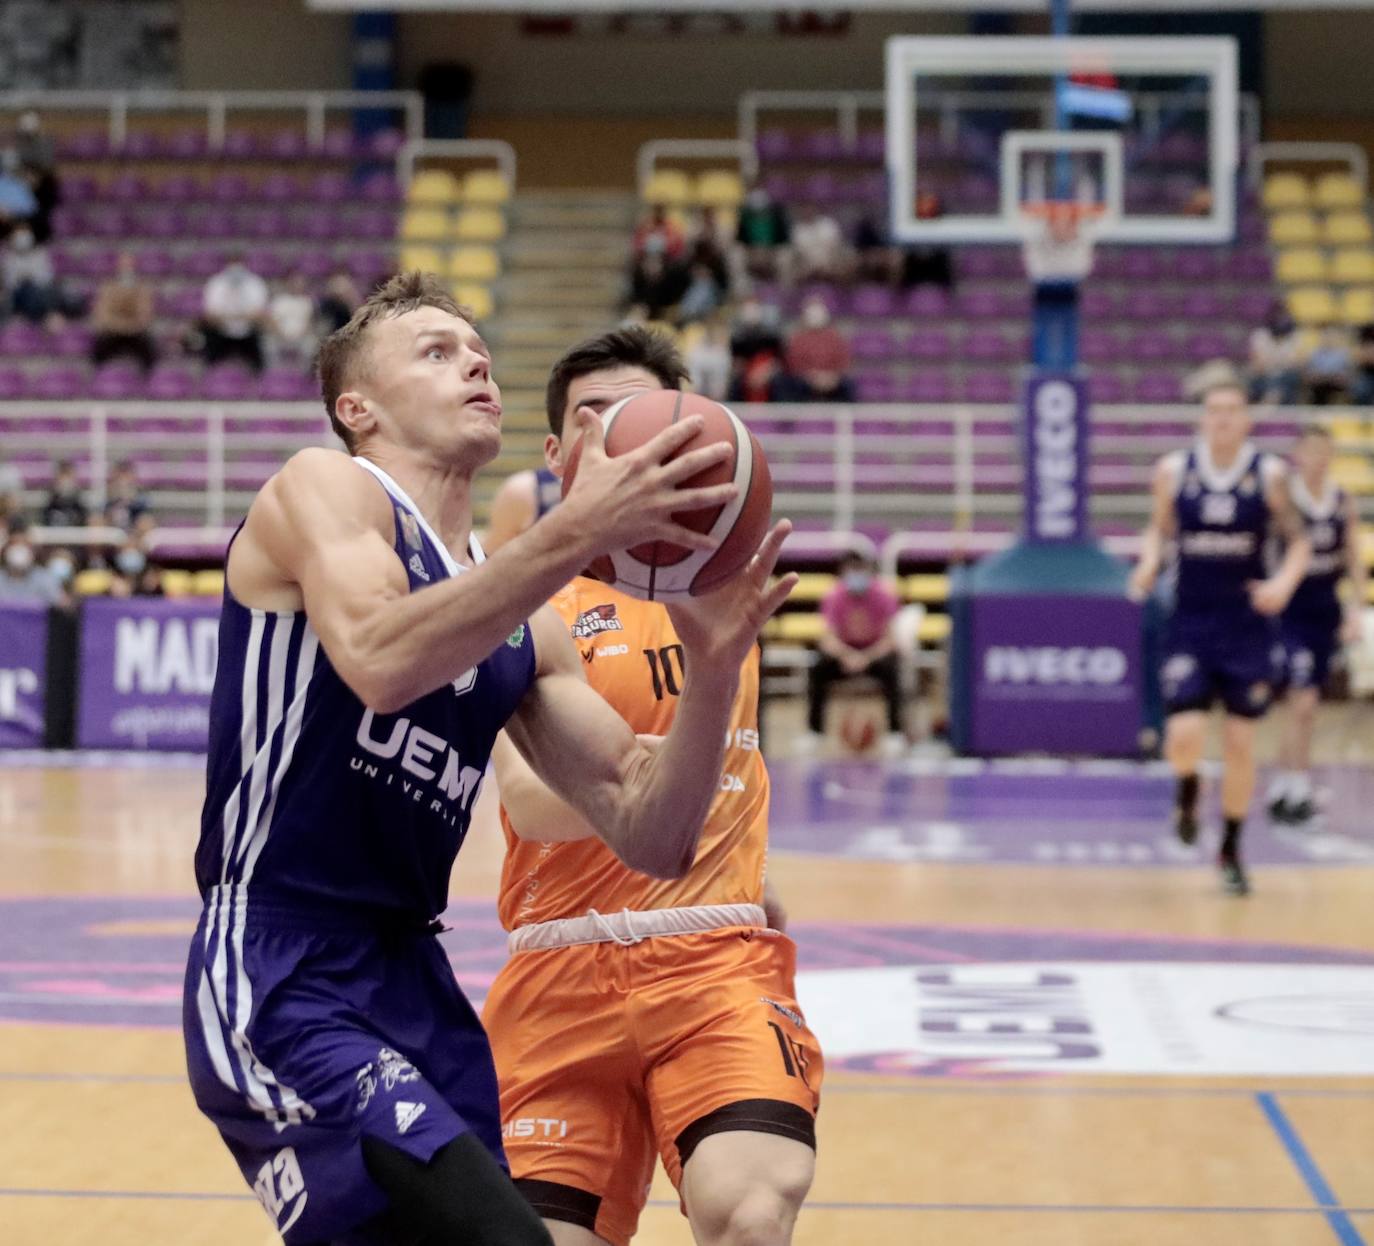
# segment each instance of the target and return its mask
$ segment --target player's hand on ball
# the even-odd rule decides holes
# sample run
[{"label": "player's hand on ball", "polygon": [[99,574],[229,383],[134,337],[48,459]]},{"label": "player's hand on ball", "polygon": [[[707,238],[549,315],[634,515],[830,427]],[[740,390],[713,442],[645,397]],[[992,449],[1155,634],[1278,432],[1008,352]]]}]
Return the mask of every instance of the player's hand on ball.
[{"label": "player's hand on ball", "polygon": [[671,620],[693,663],[705,663],[733,673],[752,649],[765,622],[783,604],[799,580],[794,572],[770,582],[782,545],[792,528],[790,521],[782,520],[771,529],[748,564],[738,575],[707,595],[665,603]]},{"label": "player's hand on ball", "polygon": [[1252,581],[1247,586],[1251,604],[1254,610],[1262,615],[1273,616],[1282,612],[1288,601],[1290,595],[1284,587],[1272,579]]},{"label": "player's hand on ball", "polygon": [[699,433],[704,423],[700,416],[691,415],[668,427],[636,449],[613,457],[606,454],[602,418],[590,408],[582,407],[575,414],[576,431],[581,438],[581,455],[575,479],[564,502],[577,516],[581,530],[594,540],[595,551],[615,550],[658,539],[695,550],[712,550],[717,541],[675,522],[672,514],[721,506],[733,500],[739,491],[733,483],[693,488],[678,488],[681,483],[729,458],[732,449],[726,444],[716,443],[664,462]]}]

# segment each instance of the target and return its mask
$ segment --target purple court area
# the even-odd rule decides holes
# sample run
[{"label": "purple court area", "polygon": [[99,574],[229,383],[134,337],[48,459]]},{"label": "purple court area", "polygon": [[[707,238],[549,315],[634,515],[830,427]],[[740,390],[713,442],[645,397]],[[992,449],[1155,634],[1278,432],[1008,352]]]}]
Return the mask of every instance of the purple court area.
[{"label": "purple court area", "polygon": [[[1178,844],[1170,830],[1173,782],[1163,767],[1105,763],[1033,762],[983,763],[975,761],[884,763],[859,761],[819,762],[770,761],[772,783],[771,838],[773,849],[861,860],[986,864],[1198,866],[1210,862],[1215,842],[1206,832],[1193,848]],[[1374,864],[1374,822],[1367,814],[1374,802],[1374,769],[1331,766],[1320,771],[1316,781],[1324,802],[1321,815],[1303,830],[1271,826],[1260,811],[1250,817],[1245,842],[1249,861],[1261,865],[1323,865]],[[1203,807],[1206,825],[1219,825],[1214,783],[1210,783]]]}]

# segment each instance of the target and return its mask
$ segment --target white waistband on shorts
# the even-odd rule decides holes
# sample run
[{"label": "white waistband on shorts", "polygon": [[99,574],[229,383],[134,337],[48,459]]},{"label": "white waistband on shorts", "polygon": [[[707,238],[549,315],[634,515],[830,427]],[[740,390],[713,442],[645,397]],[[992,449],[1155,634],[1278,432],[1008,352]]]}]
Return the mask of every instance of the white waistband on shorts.
[{"label": "white waistband on shorts", "polygon": [[581,917],[552,920],[518,927],[508,934],[508,946],[511,953],[558,948],[572,945],[608,942],[631,946],[651,937],[670,936],[730,927],[765,927],[767,919],[763,907],[752,904],[724,904],[637,911],[626,909],[618,913],[602,914],[593,909]]}]

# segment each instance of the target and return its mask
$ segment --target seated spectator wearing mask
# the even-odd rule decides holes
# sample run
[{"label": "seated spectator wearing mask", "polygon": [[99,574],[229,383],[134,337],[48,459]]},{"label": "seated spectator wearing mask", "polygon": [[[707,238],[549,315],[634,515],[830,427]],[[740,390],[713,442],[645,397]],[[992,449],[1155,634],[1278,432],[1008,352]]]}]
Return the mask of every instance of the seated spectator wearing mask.
[{"label": "seated spectator wearing mask", "polygon": [[1249,344],[1250,380],[1248,397],[1251,402],[1275,401],[1283,405],[1294,405],[1299,399],[1303,377],[1303,351],[1295,321],[1282,302],[1276,300],[1265,319],[1265,323],[1251,333]]},{"label": "seated spectator wearing mask", "polygon": [[362,296],[348,268],[341,265],[331,273],[319,302],[318,308],[324,335],[332,333],[346,324],[362,301]]},{"label": "seated spectator wearing mask", "polygon": [[816,660],[808,675],[808,733],[798,742],[802,751],[814,751],[823,739],[825,710],[833,683],[849,678],[866,675],[879,683],[886,702],[888,732],[882,746],[885,754],[896,757],[908,747],[903,728],[899,670],[893,625],[901,604],[894,591],[879,579],[875,562],[855,552],[841,561],[839,582],[823,597],[820,609],[824,625],[817,647]]},{"label": "seated spectator wearing mask", "polygon": [[0,277],[13,312],[37,325],[62,315],[67,308],[56,280],[51,258],[46,248],[38,246],[31,228],[25,223],[14,229],[0,259]]},{"label": "seated spectator wearing mask", "polygon": [[146,372],[156,363],[156,351],[151,332],[155,314],[152,288],[137,277],[134,254],[122,251],[118,257],[116,275],[101,285],[97,292],[91,316],[95,336],[92,349],[93,360],[98,366],[116,358],[127,357],[136,360]]},{"label": "seated spectator wearing mask", "polygon": [[727,395],[730,401],[757,402],[774,401],[780,380],[785,389],[786,380],[781,371],[782,342],[777,323],[777,310],[750,295],[738,306],[730,334],[730,350],[733,362],[733,376]]},{"label": "seated spectator wearing mask", "polygon": [[266,342],[268,360],[273,367],[294,364],[304,367],[313,361],[318,342],[315,325],[316,317],[315,301],[309,292],[304,273],[294,269],[287,277],[284,287],[277,292],[271,300],[268,319],[269,331]]},{"label": "seated spectator wearing mask", "polygon": [[810,401],[853,402],[853,386],[847,375],[850,365],[850,354],[847,342],[831,323],[829,310],[822,300],[812,297],[803,308],[799,327],[792,335],[788,343],[786,355],[787,370],[799,387],[798,400]]},{"label": "seated spectator wearing mask", "polygon": [[241,253],[235,253],[225,268],[210,278],[205,287],[203,301],[206,361],[213,365],[233,359],[241,360],[257,372],[263,368],[262,327],[268,311],[269,291],[266,282],[247,267]]},{"label": "seated spectator wearing mask", "polygon": [[114,558],[114,565],[109,594],[114,597],[163,596],[160,568],[150,563],[145,552],[134,540],[130,540],[118,549]]},{"label": "seated spectator wearing mask", "polygon": [[80,527],[87,523],[88,511],[73,463],[69,460],[60,460],[55,463],[54,478],[42,510],[42,519],[45,526],[54,527]]},{"label": "seated spectator wearing mask", "polygon": [[1351,399],[1355,404],[1365,406],[1374,404],[1374,324],[1368,324],[1358,328],[1353,359],[1354,369],[1352,384]]},{"label": "seated spectator wearing mask", "polygon": [[132,461],[126,459],[119,463],[111,474],[106,489],[105,520],[110,526],[130,531],[150,512],[151,498],[138,482],[136,467]]},{"label": "seated spectator wearing mask", "polygon": [[792,229],[792,248],[794,255],[792,279],[798,282],[815,281],[830,282],[851,280],[852,268],[842,231],[834,218],[821,212],[813,205],[803,205],[798,212],[798,218]]},{"label": "seated spectator wearing mask", "polygon": [[1349,342],[1343,329],[1338,325],[1328,325],[1323,328],[1320,340],[1307,359],[1305,370],[1305,379],[1311,404],[1319,406],[1332,405],[1344,399],[1351,384],[1353,362]]},{"label": "seated spectator wearing mask", "polygon": [[13,602],[33,602],[51,605],[61,604],[65,595],[62,586],[50,570],[40,565],[35,548],[23,521],[13,521],[8,536],[0,555],[0,601]]},{"label": "seated spectator wearing mask", "polygon": [[750,188],[738,212],[736,241],[741,250],[741,265],[746,272],[760,276],[789,275],[778,270],[785,267],[786,248],[791,240],[790,222],[785,208],[775,203],[765,186],[755,183]]},{"label": "seated spectator wearing mask", "polygon": [[73,582],[77,568],[77,560],[73,550],[60,547],[51,550],[42,565],[59,589],[59,598],[54,604],[62,606],[70,606],[73,602]]}]

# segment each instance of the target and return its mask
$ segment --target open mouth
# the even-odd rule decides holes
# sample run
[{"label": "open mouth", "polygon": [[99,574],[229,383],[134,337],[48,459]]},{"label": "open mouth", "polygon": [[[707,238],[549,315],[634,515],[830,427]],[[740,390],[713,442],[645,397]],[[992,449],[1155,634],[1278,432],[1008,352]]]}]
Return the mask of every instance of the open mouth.
[{"label": "open mouth", "polygon": [[501,417],[502,411],[501,404],[488,393],[482,392],[473,395],[466,401],[465,405],[483,410],[497,418]]}]

